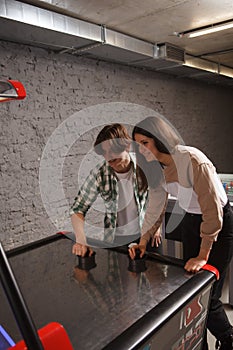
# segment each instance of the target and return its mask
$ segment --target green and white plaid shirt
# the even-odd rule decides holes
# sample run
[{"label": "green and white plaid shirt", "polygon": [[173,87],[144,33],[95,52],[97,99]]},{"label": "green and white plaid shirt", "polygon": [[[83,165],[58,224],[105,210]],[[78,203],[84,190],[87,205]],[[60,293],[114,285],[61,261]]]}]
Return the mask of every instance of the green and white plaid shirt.
[{"label": "green and white plaid shirt", "polygon": [[[113,243],[115,234],[115,230],[117,226],[117,221],[118,199],[119,194],[117,178],[113,170],[109,165],[107,161],[103,161],[94,168],[84,182],[79,191],[71,208],[70,214],[81,213],[85,216],[87,212],[99,195],[102,197],[105,207],[104,228],[104,242]],[[138,181],[136,175],[136,161],[134,153],[130,153],[131,160],[133,165],[133,185],[135,200],[138,208],[139,226],[141,228],[145,213],[147,198],[147,191],[138,189]]]}]

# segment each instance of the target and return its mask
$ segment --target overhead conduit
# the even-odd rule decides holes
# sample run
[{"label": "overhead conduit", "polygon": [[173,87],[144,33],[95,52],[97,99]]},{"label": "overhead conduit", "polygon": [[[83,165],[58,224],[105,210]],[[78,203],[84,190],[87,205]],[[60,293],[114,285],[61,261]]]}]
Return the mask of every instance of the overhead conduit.
[{"label": "overhead conduit", "polygon": [[[226,76],[233,78],[233,69],[218,64],[204,59],[195,57],[186,53],[183,49],[167,43],[157,44],[153,44],[107,28],[104,26],[91,23],[24,3],[13,0],[0,0],[0,39],[32,45],[39,47],[49,48],[61,54],[68,53],[75,55],[83,55],[89,57],[110,61],[153,70],[160,71],[180,77],[197,77],[204,76],[211,81],[211,75],[214,79]],[[227,85],[233,85],[233,81],[228,78]]]}]

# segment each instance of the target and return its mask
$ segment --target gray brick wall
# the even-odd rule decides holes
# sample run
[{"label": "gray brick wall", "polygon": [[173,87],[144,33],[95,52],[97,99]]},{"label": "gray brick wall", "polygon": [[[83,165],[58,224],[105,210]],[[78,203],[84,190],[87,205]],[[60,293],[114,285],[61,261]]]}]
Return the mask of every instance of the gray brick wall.
[{"label": "gray brick wall", "polygon": [[[22,81],[27,91],[27,99],[0,104],[0,130],[1,202],[0,206],[1,216],[1,239],[6,250],[53,234],[62,228],[66,229],[69,225],[68,209],[77,191],[78,177],[83,178],[96,159],[88,153],[97,132],[103,124],[116,121],[132,124],[152,111],[159,112],[172,122],[181,134],[186,144],[195,146],[203,150],[214,162],[219,172],[233,172],[232,155],[232,120],[233,116],[232,89],[226,87],[216,86],[188,79],[179,79],[156,72],[150,72],[111,63],[101,62],[86,58],[55,54],[46,50],[12,43],[0,42],[0,79],[14,79]],[[47,146],[52,139],[52,145]]]}]

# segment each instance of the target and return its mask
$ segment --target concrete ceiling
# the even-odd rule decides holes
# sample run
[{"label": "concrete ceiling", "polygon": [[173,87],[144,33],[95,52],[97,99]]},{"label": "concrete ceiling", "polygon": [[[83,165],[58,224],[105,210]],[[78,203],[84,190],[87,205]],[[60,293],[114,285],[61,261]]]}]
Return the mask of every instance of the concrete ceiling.
[{"label": "concrete ceiling", "polygon": [[[105,41],[107,47],[99,47],[95,44],[101,41],[90,35],[86,37],[80,35],[80,41],[73,45],[66,36],[66,45],[53,45],[62,52],[66,51],[75,54],[82,54],[75,50],[86,46],[88,50],[83,55],[113,60],[128,64],[144,67],[156,70],[163,70],[167,73],[179,76],[185,76],[213,83],[233,86],[233,28],[194,38],[189,38],[185,35],[176,35],[194,29],[233,19],[233,0],[121,0],[67,0],[63,1],[55,0],[30,0],[26,1],[0,0],[0,25],[2,29],[1,21],[8,30],[8,35],[5,30],[0,30],[0,39],[28,43],[37,42],[37,46],[48,46],[41,38],[37,31],[33,35],[33,40],[24,35],[16,35],[17,18],[8,17],[3,5],[13,7],[13,3],[28,3],[33,8],[41,8],[47,14],[51,12],[70,18],[80,20],[91,24],[98,25],[100,29],[107,28],[107,36],[112,43]],[[184,50],[185,56],[184,65],[179,62],[170,60],[169,64],[156,64],[150,53],[151,47],[156,48],[165,43]],[[143,49],[138,50],[131,47],[137,44],[145,44]],[[125,44],[128,39],[133,39],[130,41],[131,49],[126,48]],[[30,24],[30,32],[33,33],[33,24],[27,22],[27,26]],[[125,49],[127,49],[129,56],[123,58]],[[230,78],[225,76],[224,72],[229,72]],[[214,67],[211,73],[208,68],[212,66]],[[49,31],[51,38],[55,33]],[[117,43],[124,40],[124,45]],[[116,33],[123,34],[120,38]],[[88,32],[94,32],[89,27]],[[60,38],[65,34],[61,33]],[[5,10],[5,15],[1,15]]]}]

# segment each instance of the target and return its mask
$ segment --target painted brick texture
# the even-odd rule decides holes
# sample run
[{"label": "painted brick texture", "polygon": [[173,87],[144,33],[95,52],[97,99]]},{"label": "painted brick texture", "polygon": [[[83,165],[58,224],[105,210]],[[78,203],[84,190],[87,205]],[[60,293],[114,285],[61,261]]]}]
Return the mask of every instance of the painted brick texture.
[{"label": "painted brick texture", "polygon": [[[160,73],[146,71],[121,65],[68,55],[60,55],[43,49],[0,41],[0,79],[16,79],[23,83],[27,92],[27,98],[22,101],[14,101],[0,105],[0,170],[0,184],[1,240],[7,250],[54,234],[68,216],[67,208],[72,202],[77,192],[78,176],[85,177],[80,170],[80,164],[85,160],[87,167],[92,165],[93,159],[88,154],[99,127],[98,125],[115,121],[115,112],[118,118],[121,108],[125,109],[125,116],[122,120],[126,122],[128,113],[127,104],[136,104],[143,107],[138,110],[146,114],[149,109],[161,113],[175,126],[182,136],[186,144],[198,147],[206,153],[215,164],[219,172],[233,173],[232,146],[233,111],[232,96],[232,88],[212,85],[189,79],[179,79]],[[42,153],[53,132],[58,132],[58,142],[51,148],[55,155],[62,160],[62,174],[53,173],[53,163],[49,160],[51,155]],[[48,160],[45,164],[48,170],[48,182],[54,197],[42,198],[39,183],[40,168],[43,157]],[[60,212],[60,222],[57,226],[52,223],[44,205],[44,201],[52,207],[56,206]],[[64,192],[64,198],[56,197],[57,188],[53,176],[59,176]],[[129,112],[129,124],[134,124],[134,117]],[[70,146],[71,137],[78,139]],[[64,127],[60,132],[58,127],[64,122]],[[101,113],[103,103],[105,113]],[[75,119],[69,118],[74,115],[78,115]],[[87,108],[86,114],[81,112]]]}]

